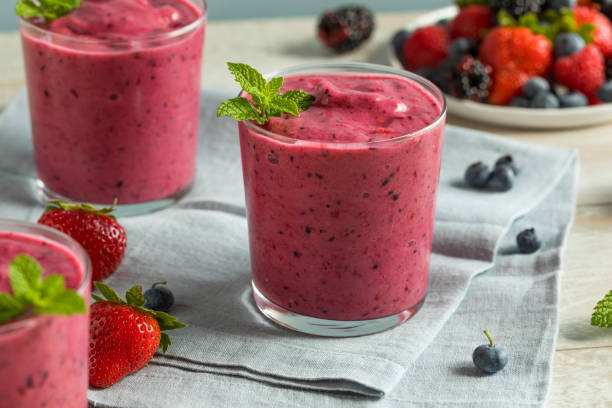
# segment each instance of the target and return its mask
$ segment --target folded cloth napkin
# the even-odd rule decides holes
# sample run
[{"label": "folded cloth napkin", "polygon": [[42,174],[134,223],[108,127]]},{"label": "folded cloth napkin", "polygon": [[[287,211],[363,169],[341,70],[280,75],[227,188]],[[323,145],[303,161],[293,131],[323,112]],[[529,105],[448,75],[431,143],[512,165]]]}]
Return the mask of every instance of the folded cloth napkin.
[{"label": "folded cloth napkin", "polygon": [[[371,405],[384,407],[429,406],[542,406],[550,379],[552,353],[557,330],[560,256],[575,207],[577,160],[575,151],[532,146],[453,126],[446,127],[428,296],[422,309],[408,322],[391,330],[364,337],[340,339],[320,338],[297,333],[271,323],[258,312],[252,300],[241,166],[236,125],[233,121],[215,118],[216,105],[236,92],[204,90],[197,175],[192,192],[171,208],[152,214],[120,219],[128,233],[128,247],[122,267],[107,282],[122,291],[134,284],[168,279],[177,301],[172,313],[190,326],[172,333],[173,343],[166,355],[157,354],[148,367],[105,390],[89,390],[90,405],[98,407],[305,406]],[[26,97],[22,93],[0,118],[0,217],[36,220],[43,208],[33,197],[35,171],[31,152]],[[505,194],[469,189],[462,180],[466,166],[477,160],[491,163],[504,154],[512,154],[521,168],[514,188]],[[487,341],[481,331],[487,327],[511,359],[504,371],[492,376],[481,376],[471,363],[472,348]],[[514,239],[519,230],[534,226],[545,244],[537,254],[518,255]]]}]

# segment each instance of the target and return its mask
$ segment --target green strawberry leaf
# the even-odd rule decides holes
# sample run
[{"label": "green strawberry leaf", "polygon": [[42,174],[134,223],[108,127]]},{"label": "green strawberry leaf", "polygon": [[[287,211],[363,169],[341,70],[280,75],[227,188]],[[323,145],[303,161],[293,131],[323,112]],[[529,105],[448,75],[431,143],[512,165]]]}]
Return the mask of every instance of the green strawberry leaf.
[{"label": "green strawberry leaf", "polygon": [[7,293],[0,293],[0,324],[4,323],[13,319],[25,313],[26,311],[22,302],[13,296]]},{"label": "green strawberry leaf", "polygon": [[158,322],[160,326],[160,330],[164,331],[167,330],[172,330],[182,328],[187,326],[178,320],[177,318],[168,314],[164,312],[158,311],[154,311],[147,309],[143,309],[148,313],[152,315]]},{"label": "green strawberry leaf", "polygon": [[165,354],[169,346],[172,344],[170,336],[166,333],[161,333],[160,346],[161,347],[164,354]]},{"label": "green strawberry leaf", "polygon": [[126,300],[128,305],[135,306],[143,306],[146,301],[143,295],[142,290],[142,286],[138,285],[131,288],[126,293]]},{"label": "green strawberry leaf", "polygon": [[94,285],[106,299],[106,300],[115,302],[123,304],[125,304],[125,303],[120,297],[116,291],[109,286],[101,282],[94,282]]},{"label": "green strawberry leaf", "polygon": [[95,214],[95,215],[106,216],[116,220],[116,217],[111,213],[115,210],[117,203],[117,198],[115,198],[112,206],[105,208],[98,208],[91,204],[85,203],[72,203],[64,202],[56,200],[48,201],[45,211],[58,210],[71,211],[75,210],[79,210]]},{"label": "green strawberry leaf", "polygon": [[466,7],[472,5],[484,5],[488,6],[489,4],[489,0],[455,0],[455,4],[460,8]]},{"label": "green strawberry leaf", "polygon": [[595,326],[608,328],[612,328],[612,289],[604,297],[604,298],[598,302],[594,308],[594,311],[591,318],[591,325]]},{"label": "green strawberry leaf", "polygon": [[94,293],[93,294],[92,292],[91,297],[95,302],[93,303],[97,303],[106,301],[105,299]]}]

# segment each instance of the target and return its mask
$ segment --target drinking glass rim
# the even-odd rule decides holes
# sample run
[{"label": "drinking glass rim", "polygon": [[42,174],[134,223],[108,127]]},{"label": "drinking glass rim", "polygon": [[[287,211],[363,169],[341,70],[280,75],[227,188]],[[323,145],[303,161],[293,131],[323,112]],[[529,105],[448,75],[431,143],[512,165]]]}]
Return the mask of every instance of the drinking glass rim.
[{"label": "drinking glass rim", "polygon": [[[81,295],[86,292],[90,283],[92,272],[92,267],[90,259],[86,251],[76,240],[60,231],[54,229],[47,226],[26,221],[10,219],[0,218],[0,232],[9,232],[29,236],[40,236],[72,252],[78,252],[77,259],[83,262],[84,275],[75,289]],[[35,324],[36,320],[47,315],[31,315],[6,323],[0,325],[0,337],[4,334],[31,327]]]},{"label": "drinking glass rim", "polygon": [[137,36],[127,39],[99,39],[84,37],[74,37],[66,34],[56,33],[44,28],[42,28],[32,23],[19,15],[19,20],[20,24],[41,35],[46,36],[70,43],[89,45],[109,45],[118,46],[124,44],[129,44],[135,41],[151,41],[163,39],[171,39],[176,38],[195,30],[206,20],[208,8],[206,0],[190,0],[198,3],[201,8],[201,13],[196,20],[182,27],[166,32]]},{"label": "drinking glass rim", "polygon": [[[314,140],[305,140],[294,138],[267,130],[259,126],[255,121],[249,120],[241,121],[246,127],[255,132],[284,143],[317,146],[325,145],[327,148],[340,147],[344,148],[375,147],[381,144],[389,144],[402,142],[428,132],[437,127],[444,121],[447,111],[447,104],[445,96],[437,86],[425,78],[409,71],[400,70],[387,66],[378,64],[358,62],[334,62],[330,63],[310,63],[297,65],[265,74],[264,78],[268,80],[273,77],[297,74],[303,71],[319,69],[345,69],[349,74],[351,69],[367,71],[371,73],[384,73],[403,77],[415,82],[422,87],[424,91],[430,94],[440,102],[441,108],[439,115],[428,125],[409,133],[391,138],[365,142],[334,142]],[[243,96],[246,92],[242,89],[237,96]]]}]

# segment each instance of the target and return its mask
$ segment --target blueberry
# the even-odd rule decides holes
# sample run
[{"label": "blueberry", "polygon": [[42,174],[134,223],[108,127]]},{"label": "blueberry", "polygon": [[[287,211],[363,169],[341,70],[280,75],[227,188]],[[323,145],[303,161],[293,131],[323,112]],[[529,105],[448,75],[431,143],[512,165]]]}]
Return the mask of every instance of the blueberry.
[{"label": "blueberry", "polygon": [[464,55],[469,54],[474,54],[477,52],[478,46],[477,42],[472,39],[460,37],[452,41],[449,46],[448,51],[449,58],[454,61],[459,61]]},{"label": "blueberry", "polygon": [[392,41],[393,48],[397,57],[401,61],[403,61],[403,45],[405,41],[411,34],[409,30],[402,29],[393,36]]},{"label": "blueberry", "polygon": [[144,297],[146,301],[144,305],[145,308],[158,311],[167,312],[170,310],[174,303],[174,295],[167,286],[157,286],[160,285],[165,285],[167,282],[158,282],[153,284],[152,288],[145,291],[144,293]]},{"label": "blueberry", "polygon": [[574,91],[561,95],[559,98],[560,104],[562,108],[581,107],[588,106],[589,102],[586,96],[580,92]]},{"label": "blueberry", "polygon": [[535,95],[531,102],[531,107],[536,108],[555,109],[560,107],[560,103],[558,98],[553,93],[546,91],[541,91]]},{"label": "blueberry", "polygon": [[533,99],[538,93],[542,92],[546,92],[550,91],[550,87],[549,82],[545,79],[541,77],[536,76],[531,78],[523,87],[523,95],[528,99]]},{"label": "blueberry", "polygon": [[598,99],[602,102],[612,102],[612,80],[610,80],[603,84],[597,91],[596,95]]},{"label": "blueberry", "polygon": [[489,344],[482,344],[475,349],[472,355],[472,359],[476,367],[487,373],[495,373],[503,369],[506,365],[508,361],[508,357],[503,347],[496,347],[491,336],[487,330],[483,331],[489,340]]},{"label": "blueberry", "polygon": [[452,18],[446,18],[439,20],[436,24],[444,27],[448,27],[450,25],[451,19]]},{"label": "blueberry", "polygon": [[547,0],[546,4],[547,8],[559,11],[563,8],[571,9],[577,6],[578,1],[576,0]]},{"label": "blueberry", "polygon": [[526,108],[530,107],[530,103],[529,100],[523,97],[514,97],[511,101],[509,105],[515,107],[519,107]]},{"label": "blueberry", "polygon": [[555,54],[556,58],[564,57],[569,56],[573,54],[582,50],[586,45],[584,39],[579,35],[575,33],[560,33],[555,37],[554,46]]},{"label": "blueberry", "polygon": [[513,156],[508,154],[501,157],[497,160],[494,167],[497,168],[502,166],[506,166],[510,168],[514,174],[514,175],[518,175],[519,171],[519,170],[516,164],[513,159]]},{"label": "blueberry", "polygon": [[435,71],[435,69],[430,67],[422,67],[424,68],[419,68],[415,73],[423,77],[431,80],[431,78],[433,78]]},{"label": "blueberry", "polygon": [[521,253],[526,254],[530,254],[537,251],[541,247],[542,243],[537,236],[534,228],[529,228],[531,229],[526,229],[519,233],[516,238],[518,248]]},{"label": "blueberry", "polygon": [[513,187],[515,175],[513,170],[508,166],[504,165],[496,167],[490,175],[487,183],[487,187],[493,190],[498,191],[508,191]]},{"label": "blueberry", "polygon": [[481,162],[480,161],[470,165],[467,169],[464,177],[467,184],[472,187],[478,188],[482,188],[486,186],[489,178],[489,167]]}]

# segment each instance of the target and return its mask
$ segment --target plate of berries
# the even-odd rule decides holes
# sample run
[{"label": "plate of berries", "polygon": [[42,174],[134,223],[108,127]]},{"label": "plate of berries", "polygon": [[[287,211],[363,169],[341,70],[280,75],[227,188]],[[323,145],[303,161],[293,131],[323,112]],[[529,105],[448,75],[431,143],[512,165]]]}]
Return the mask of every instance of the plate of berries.
[{"label": "plate of berries", "polygon": [[415,72],[432,81],[446,94],[449,113],[471,120],[505,127],[543,129],[557,129],[589,126],[612,121],[612,2],[605,0],[456,0],[456,5],[436,10],[417,18],[394,35],[388,48],[388,57],[393,66]]}]

